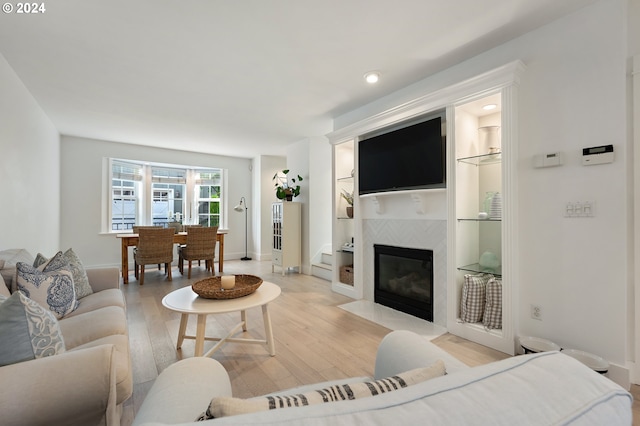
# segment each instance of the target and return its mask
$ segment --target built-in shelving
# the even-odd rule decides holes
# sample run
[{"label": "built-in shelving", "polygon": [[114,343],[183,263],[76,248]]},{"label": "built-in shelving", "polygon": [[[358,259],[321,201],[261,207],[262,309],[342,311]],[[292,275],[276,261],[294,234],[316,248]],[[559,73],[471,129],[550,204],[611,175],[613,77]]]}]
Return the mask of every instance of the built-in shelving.
[{"label": "built-in shelving", "polygon": [[[511,206],[508,196],[512,194],[507,178],[512,176],[503,174],[510,166],[510,158],[505,156],[505,149],[511,141],[505,137],[503,126],[506,122],[504,114],[510,117],[511,111],[500,110],[491,114],[472,114],[470,105],[461,105],[453,108],[455,132],[450,161],[454,176],[450,186],[453,202],[449,217],[451,222],[450,228],[455,236],[452,241],[453,247],[451,251],[454,268],[451,272],[448,290],[454,298],[450,299],[448,317],[448,328],[451,333],[510,354],[514,354],[512,317],[510,271],[510,253],[503,250],[504,241],[510,241],[505,234],[505,229],[509,230],[508,216],[504,215],[506,206]],[[490,274],[502,280],[502,328],[487,330],[483,323],[468,323],[461,321],[461,302],[466,274]],[[492,268],[480,265],[480,260],[485,253],[496,260],[499,266]],[[500,193],[501,207],[496,215],[490,201],[495,193]],[[486,140],[484,130],[489,126],[496,130],[497,140]],[[493,101],[503,101],[501,92]],[[488,103],[483,99],[475,102]]]},{"label": "built-in shelving", "polygon": [[477,166],[491,165],[492,164],[500,163],[502,159],[501,152],[491,153],[458,158],[457,161],[461,163],[471,164]]},{"label": "built-in shelving", "polygon": [[[356,299],[362,297],[361,288],[357,288],[354,284],[358,270],[354,267],[356,252],[355,246],[347,246],[353,244],[356,237],[355,222],[354,217],[358,207],[355,172],[355,140],[349,139],[333,145],[333,169],[334,183],[333,187],[334,197],[333,210],[334,214],[332,243],[334,252],[333,261],[333,271],[332,290]],[[353,195],[354,204],[350,210],[350,216],[347,211],[349,205],[342,196],[343,191]]]},{"label": "built-in shelving", "polygon": [[501,278],[502,275],[502,270],[501,266],[494,268],[489,268],[483,267],[478,263],[461,266],[457,268],[460,271],[475,273],[477,274],[484,273],[491,274]]}]

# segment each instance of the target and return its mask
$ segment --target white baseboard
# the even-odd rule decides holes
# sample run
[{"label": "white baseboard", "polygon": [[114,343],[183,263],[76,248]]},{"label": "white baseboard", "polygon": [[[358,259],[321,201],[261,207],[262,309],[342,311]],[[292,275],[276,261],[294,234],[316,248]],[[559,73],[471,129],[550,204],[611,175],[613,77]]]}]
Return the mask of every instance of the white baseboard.
[{"label": "white baseboard", "polygon": [[625,367],[615,364],[611,363],[608,372],[604,375],[625,389],[629,391],[631,383],[630,376],[630,372],[629,368]]}]

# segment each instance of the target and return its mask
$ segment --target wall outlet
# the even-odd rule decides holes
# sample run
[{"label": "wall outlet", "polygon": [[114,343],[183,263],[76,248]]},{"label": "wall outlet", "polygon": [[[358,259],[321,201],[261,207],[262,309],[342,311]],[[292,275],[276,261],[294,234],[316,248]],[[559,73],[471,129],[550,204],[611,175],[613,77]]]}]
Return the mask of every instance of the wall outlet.
[{"label": "wall outlet", "polygon": [[532,304],[530,307],[531,309],[531,318],[542,321],[542,310],[541,306]]}]

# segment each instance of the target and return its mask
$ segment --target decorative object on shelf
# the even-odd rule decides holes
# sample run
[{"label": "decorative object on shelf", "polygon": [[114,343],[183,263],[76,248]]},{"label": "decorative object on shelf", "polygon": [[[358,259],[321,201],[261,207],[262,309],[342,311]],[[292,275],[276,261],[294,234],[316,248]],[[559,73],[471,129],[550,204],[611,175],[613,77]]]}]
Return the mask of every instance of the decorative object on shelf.
[{"label": "decorative object on shelf", "polygon": [[500,262],[496,254],[486,251],[480,256],[479,262],[478,262],[481,267],[487,271],[485,272],[491,272],[496,269],[500,266]]},{"label": "decorative object on shelf", "polygon": [[489,213],[489,214],[492,219],[500,219],[502,216],[502,198],[500,193],[496,192],[493,196],[491,200],[491,207]]},{"label": "decorative object on shelf", "polygon": [[488,154],[496,154],[501,151],[500,132],[499,133],[500,127],[498,126],[485,126],[478,129],[479,135],[480,145],[480,152]]},{"label": "decorative object on shelf", "polygon": [[490,191],[485,193],[485,196],[482,207],[482,211],[488,214],[489,214],[491,207],[491,202],[493,197],[496,193],[497,192]]},{"label": "decorative object on shelf", "polygon": [[483,220],[485,220],[489,218],[489,214],[483,211],[478,213],[478,219]]},{"label": "decorative object on shelf", "polygon": [[343,189],[341,195],[342,198],[344,198],[348,205],[346,208],[346,213],[349,218],[353,218],[353,203],[354,201],[353,192],[350,193]]},{"label": "decorative object on shelf", "polygon": [[297,178],[288,178],[289,169],[285,169],[281,171],[282,175],[278,172],[273,176],[272,180],[276,182],[275,184],[276,192],[276,197],[281,200],[292,201],[293,198],[300,195],[301,186],[297,182],[303,181],[303,178],[299,175],[297,175]]},{"label": "decorative object on shelf", "polygon": [[240,212],[244,211],[245,213],[245,256],[240,259],[244,261],[252,259],[248,257],[248,227],[247,210],[246,199],[243,197],[241,197],[240,203],[236,206],[234,208],[235,211]]},{"label": "decorative object on shelf", "polygon": [[339,276],[340,280],[343,284],[352,285],[354,284],[354,272],[353,265],[345,265],[340,267],[339,272]]},{"label": "decorative object on shelf", "polygon": [[192,285],[192,290],[201,297],[211,299],[232,299],[248,295],[256,291],[263,282],[262,278],[252,275],[247,275],[243,274],[234,276],[234,288],[225,290],[222,286],[222,279],[228,276],[217,276],[205,279],[197,282]]}]

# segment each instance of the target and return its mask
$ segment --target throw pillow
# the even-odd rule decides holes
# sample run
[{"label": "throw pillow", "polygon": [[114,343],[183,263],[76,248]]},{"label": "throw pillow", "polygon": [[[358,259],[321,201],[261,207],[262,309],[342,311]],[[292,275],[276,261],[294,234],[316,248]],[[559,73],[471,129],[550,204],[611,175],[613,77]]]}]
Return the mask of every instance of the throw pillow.
[{"label": "throw pillow", "polygon": [[[93,290],[89,283],[88,277],[85,269],[80,259],[71,247],[63,254],[68,263],[74,279],[74,286],[76,294],[76,298],[80,299],[88,295],[93,293]],[[38,267],[48,262],[48,259],[40,253],[38,253],[34,261],[33,266]]]},{"label": "throw pillow", "polygon": [[58,354],[65,351],[64,341],[57,321],[54,315],[44,309],[34,301],[25,296],[20,292],[16,292],[10,297],[0,296],[0,342],[0,366]]},{"label": "throw pillow", "polygon": [[493,275],[485,274],[476,275],[466,274],[464,277],[464,281],[461,298],[461,322],[476,323],[482,321],[483,317],[486,299],[486,284]]},{"label": "throw pillow", "polygon": [[48,262],[36,268],[20,261],[17,265],[17,289],[25,295],[38,303],[53,312],[58,319],[69,313],[73,312],[77,308],[78,304],[75,293],[73,279],[68,263],[64,258],[63,254],[59,252]]},{"label": "throw pillow", "polygon": [[502,280],[498,278],[491,278],[486,285],[486,303],[483,318],[484,326],[488,329],[502,329]]},{"label": "throw pillow", "polygon": [[269,396],[245,399],[226,397],[218,397],[212,399],[206,411],[199,416],[197,422],[215,418],[284,408],[305,406],[347,400],[354,400],[386,393],[407,387],[446,374],[443,360],[438,360],[433,365],[408,371],[394,376],[374,381],[336,385],[301,394]]}]

